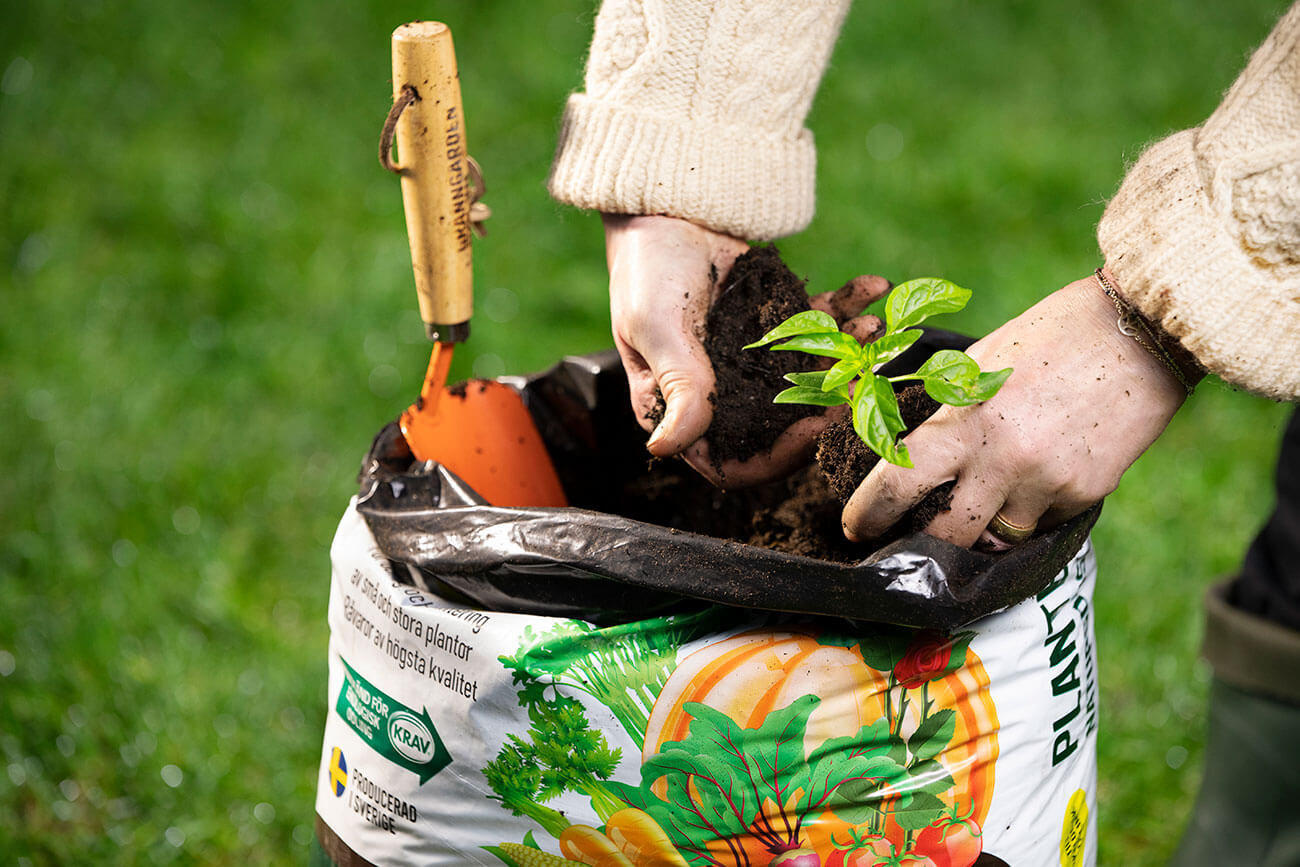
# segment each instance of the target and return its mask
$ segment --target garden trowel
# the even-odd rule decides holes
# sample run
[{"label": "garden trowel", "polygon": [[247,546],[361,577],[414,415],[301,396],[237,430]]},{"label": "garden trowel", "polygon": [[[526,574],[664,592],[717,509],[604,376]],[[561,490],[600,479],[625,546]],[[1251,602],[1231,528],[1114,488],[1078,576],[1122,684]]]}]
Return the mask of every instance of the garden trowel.
[{"label": "garden trowel", "polygon": [[[504,383],[481,379],[451,389],[445,386],[455,345],[468,339],[472,305],[472,234],[471,207],[474,192],[456,61],[450,28],[439,22],[414,22],[397,27],[392,36],[394,102],[381,143],[381,163],[399,174],[420,313],[434,346],[420,398],[400,416],[400,429],[417,461],[435,460],[462,479],[492,506],[565,506],[565,496],[539,434],[517,391]],[[391,143],[395,134],[399,164],[391,161]]]}]

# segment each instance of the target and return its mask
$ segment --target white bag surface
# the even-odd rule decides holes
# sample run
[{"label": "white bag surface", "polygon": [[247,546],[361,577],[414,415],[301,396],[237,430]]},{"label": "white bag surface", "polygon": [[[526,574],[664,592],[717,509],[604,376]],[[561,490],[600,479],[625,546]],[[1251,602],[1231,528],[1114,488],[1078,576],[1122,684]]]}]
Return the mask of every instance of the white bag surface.
[{"label": "white bag surface", "polygon": [[951,634],[719,607],[603,628],[581,621],[470,609],[396,580],[353,504],[343,517],[332,548],[328,704],[316,805],[318,837],[339,865],[685,865],[849,867],[896,863],[919,867],[1090,865],[1095,863],[1097,686],[1091,603],[1096,566],[1089,543],[1039,595]]}]

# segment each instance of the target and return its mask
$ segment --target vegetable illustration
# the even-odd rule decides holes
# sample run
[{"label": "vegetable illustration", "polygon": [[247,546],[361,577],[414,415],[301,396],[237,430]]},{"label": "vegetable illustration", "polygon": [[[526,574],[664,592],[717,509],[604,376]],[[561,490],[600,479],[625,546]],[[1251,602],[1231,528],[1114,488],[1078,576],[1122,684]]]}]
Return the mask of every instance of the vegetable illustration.
[{"label": "vegetable illustration", "polygon": [[696,614],[664,617],[651,627],[645,622],[602,629],[578,620],[561,621],[552,629],[540,634],[526,628],[517,654],[499,658],[518,688],[518,703],[527,709],[530,727],[526,734],[509,734],[494,760],[485,765],[484,774],[493,796],[515,815],[530,818],[557,839],[572,823],[549,803],[567,791],[588,796],[597,815],[604,822],[628,806],[605,785],[622,759],[622,749],[611,748],[604,732],[591,728],[583,703],[565,692],[583,692],[606,705],[637,743],[643,742],[649,711],[675,664],[677,648],[695,632],[708,628],[715,613],[707,611]]},{"label": "vegetable illustration", "polygon": [[[881,857],[908,852],[915,834],[943,813],[954,786],[987,809],[996,744],[996,716],[986,691],[987,675],[968,649],[973,632],[947,636],[879,626],[863,637],[758,630],[717,641],[683,659],[666,685],[650,719],[639,788],[611,782],[618,795],[650,813],[692,865],[763,865],[793,849],[810,848],[825,867],[865,867]],[[930,661],[918,686],[903,686],[895,672],[906,659]]]},{"label": "vegetable illustration", "polygon": [[822,701],[811,713],[806,728],[805,749],[808,753],[830,738],[852,734],[884,714],[883,694],[888,681],[882,673],[866,665],[851,641],[832,640],[799,632],[757,630],[717,641],[683,659],[666,685],[650,719],[642,757],[645,762],[666,742],[685,738],[692,718],[683,707],[688,702],[701,702],[727,714],[745,727],[759,726],[770,709],[786,705],[801,696],[814,691]]},{"label": "vegetable illustration", "polygon": [[803,847],[783,851],[769,862],[769,867],[822,867],[820,858],[817,853],[810,849]]},{"label": "vegetable illustration", "polygon": [[512,672],[516,684],[523,684],[525,692],[543,685],[556,689],[562,687],[590,695],[608,708],[636,743],[643,742],[648,714],[674,665],[678,647],[711,616],[706,614],[677,618],[663,618],[660,625],[648,628],[645,623],[599,628],[578,620],[565,621],[543,634],[534,634],[530,628],[525,631],[525,640],[516,656],[499,658],[503,665]]},{"label": "vegetable illustration", "polygon": [[485,847],[513,867],[572,867],[574,862],[562,857],[544,851],[539,848],[518,843],[504,842],[492,847]]},{"label": "vegetable illustration", "polygon": [[595,867],[689,867],[663,831],[646,813],[634,808],[626,808],[612,816],[602,831],[585,825],[572,825],[560,834],[559,843],[561,851],[570,861]]},{"label": "vegetable illustration", "polygon": [[930,858],[936,867],[971,867],[980,856],[982,849],[982,831],[970,816],[970,810],[964,815],[958,815],[955,806],[952,810],[933,822],[921,831],[916,840],[915,851]]},{"label": "vegetable illustration", "polygon": [[825,867],[873,867],[882,859],[895,854],[895,848],[885,836],[860,834],[856,829],[850,829],[850,841],[843,848],[838,840],[832,839],[836,849],[826,858]]},{"label": "vegetable illustration", "polygon": [[[487,848],[509,865],[578,863],[596,867],[846,867],[881,865],[944,867],[961,864],[972,841],[978,858],[978,824],[987,813],[997,748],[997,717],[988,694],[988,675],[968,647],[974,633],[945,634],[879,626],[862,635],[757,630],[715,640],[676,662],[682,634],[699,625],[664,619],[673,640],[628,642],[613,632],[564,624],[542,635],[527,634],[517,655],[501,660],[515,675],[520,704],[527,708],[530,729],[510,736],[484,772],[495,798],[511,811],[534,820],[557,841],[561,857],[544,852],[531,840]],[[608,698],[625,710],[638,709],[637,725],[644,734],[639,781],[615,779],[623,754],[591,726],[576,691]],[[566,792],[587,797],[600,822],[575,824],[550,803]],[[660,683],[651,691],[618,690],[619,681],[634,684]],[[961,792],[967,811],[957,814],[952,792]]]},{"label": "vegetable illustration", "polygon": [[973,358],[957,350],[939,350],[913,374],[884,377],[875,373],[883,364],[898,357],[922,336],[917,326],[932,315],[963,310],[972,292],[940,278],[921,278],[895,286],[886,299],[884,335],[864,346],[851,336],[841,332],[835,319],[824,311],[812,310],[795,314],[746,347],[796,351],[837,359],[828,370],[789,373],[785,378],[794,384],[775,396],[774,403],[795,403],[822,406],[851,405],[854,431],[874,451],[889,462],[906,467],[913,466],[905,445],[897,440],[905,428],[894,390],[895,383],[918,380],[935,401],[959,407],[981,402],[995,395],[1012,372],[1010,368],[983,373]]},{"label": "vegetable illustration", "polygon": [[954,646],[964,638],[961,650],[968,644],[972,633],[964,633],[955,639],[933,631],[919,632],[903,657],[893,668],[895,678],[903,689],[912,689],[945,675],[955,668],[952,664]]},{"label": "vegetable illustration", "polygon": [[633,867],[633,863],[623,854],[610,838],[590,826],[580,825],[572,825],[561,833],[559,840],[561,853],[570,860],[595,867]]},{"label": "vegetable illustration", "polygon": [[874,863],[873,867],[937,867],[930,858],[912,853],[902,853],[884,857]]},{"label": "vegetable illustration", "polygon": [[605,834],[636,864],[657,867],[687,867],[686,863],[661,827],[644,811],[634,808],[627,808],[610,817],[605,827]]},{"label": "vegetable illustration", "polygon": [[[804,752],[804,737],[808,718],[821,699],[809,694],[782,708],[770,711],[760,727],[745,729],[721,711],[693,702],[685,707],[693,717],[687,738],[663,745],[659,753],[643,764],[640,788],[615,783],[625,798],[650,814],[681,850],[694,856],[695,864],[760,864],[741,841],[747,837],[768,853],[768,859],[800,847],[804,819],[834,808],[853,809],[887,786],[908,779],[908,771],[883,719],[852,736],[825,742],[811,755]],[[667,784],[667,799],[661,799],[653,791],[661,777]],[[731,850],[722,861],[719,845]]]},{"label": "vegetable illustration", "polygon": [[824,867],[876,867],[886,858],[891,856],[892,847],[886,845],[885,849],[879,852],[868,849],[861,849],[849,851],[837,851],[831,854],[824,863]]},{"label": "vegetable illustration", "polygon": [[605,818],[625,806],[610,793],[603,783],[612,774],[620,759],[621,750],[610,748],[603,733],[591,729],[581,702],[562,696],[547,698],[539,683],[521,694],[521,703],[526,703],[531,724],[527,739],[511,734],[494,760],[484,768],[485,776],[497,799],[514,814],[530,817],[556,838],[571,824],[564,816],[544,803],[566,791],[579,791],[589,796],[598,814]]}]

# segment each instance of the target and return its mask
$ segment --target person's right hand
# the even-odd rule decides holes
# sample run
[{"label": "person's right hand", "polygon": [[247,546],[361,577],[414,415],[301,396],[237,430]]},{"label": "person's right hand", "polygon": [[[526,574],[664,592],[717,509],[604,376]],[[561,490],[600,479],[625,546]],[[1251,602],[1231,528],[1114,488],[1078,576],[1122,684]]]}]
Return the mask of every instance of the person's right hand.
[{"label": "person's right hand", "polygon": [[945,406],[905,436],[915,468],[878,463],[850,499],[843,513],[844,530],[852,541],[878,538],[905,512],[940,485],[955,481],[950,508],[937,515],[925,532],[965,548],[982,541],[999,551],[1010,547],[989,528],[996,514],[1017,526],[1048,529],[1078,514],[1114,490],[1126,470],[1159,435],[1188,395],[1183,385],[1154,355],[1117,327],[1117,310],[1095,277],[1084,278],[1059,289],[971,346],[967,352],[987,371],[1010,366],[1014,371],[998,394],[983,403],[962,407]]}]

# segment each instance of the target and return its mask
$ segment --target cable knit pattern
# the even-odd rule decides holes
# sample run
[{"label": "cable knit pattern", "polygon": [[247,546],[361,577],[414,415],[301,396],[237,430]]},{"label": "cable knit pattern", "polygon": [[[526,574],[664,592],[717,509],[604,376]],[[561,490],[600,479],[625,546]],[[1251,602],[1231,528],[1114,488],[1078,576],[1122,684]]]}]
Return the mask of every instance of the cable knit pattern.
[{"label": "cable knit pattern", "polygon": [[1240,387],[1278,399],[1300,398],[1300,254],[1300,3],[1289,9],[1204,126],[1175,134],[1147,150],[1126,177],[1099,224],[1098,239],[1108,264],[1129,300],[1183,343],[1211,372]]},{"label": "cable knit pattern", "polygon": [[1240,223],[1242,244],[1265,268],[1300,264],[1300,163],[1293,162],[1237,180],[1234,184],[1232,195],[1234,218]]},{"label": "cable knit pattern", "polygon": [[585,92],[570,97],[561,128],[557,153],[548,186],[554,198],[572,205],[615,213],[664,214],[681,217],[738,237],[759,240],[790,234],[808,225],[814,210],[815,152],[812,134],[802,127],[848,6],[847,0],[606,0],[598,16],[586,73]]}]

